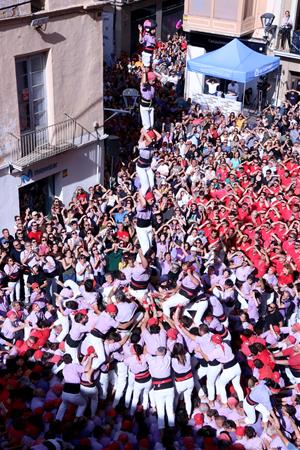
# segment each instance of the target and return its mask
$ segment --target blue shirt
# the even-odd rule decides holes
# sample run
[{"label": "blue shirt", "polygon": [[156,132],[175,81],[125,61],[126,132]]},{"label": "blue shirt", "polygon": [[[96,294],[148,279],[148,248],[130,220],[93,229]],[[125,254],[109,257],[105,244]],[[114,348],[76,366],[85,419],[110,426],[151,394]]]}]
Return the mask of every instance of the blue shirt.
[{"label": "blue shirt", "polygon": [[124,221],[124,219],[128,213],[127,212],[127,211],[122,212],[124,213],[117,212],[119,213],[114,213],[113,216],[116,223],[123,223]]}]

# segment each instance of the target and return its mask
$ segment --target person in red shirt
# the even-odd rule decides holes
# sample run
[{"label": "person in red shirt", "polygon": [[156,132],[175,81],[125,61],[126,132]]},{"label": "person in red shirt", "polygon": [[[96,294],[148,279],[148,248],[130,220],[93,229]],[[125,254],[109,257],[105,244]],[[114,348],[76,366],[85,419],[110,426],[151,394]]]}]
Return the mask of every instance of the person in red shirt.
[{"label": "person in red shirt", "polygon": [[32,222],[31,225],[31,229],[28,234],[28,238],[31,240],[35,239],[39,245],[41,243],[42,233],[42,231],[38,229],[38,225],[37,222]]},{"label": "person in red shirt", "polygon": [[291,284],[293,284],[293,275],[288,267],[284,266],[282,272],[281,272],[278,273],[278,284],[281,286],[285,286]]},{"label": "person in red shirt", "polygon": [[18,340],[16,341],[15,345],[10,352],[10,354],[17,354],[21,357],[25,355],[28,350],[37,350],[38,348],[37,341],[38,343],[38,338],[33,336],[30,336],[26,341]]},{"label": "person in red shirt", "polygon": [[[280,365],[287,366],[286,371],[288,376],[292,382],[300,383],[300,344],[295,345],[285,349],[281,352],[275,353],[274,356],[276,360],[276,364]],[[284,360],[276,358],[281,356],[288,357]]]}]

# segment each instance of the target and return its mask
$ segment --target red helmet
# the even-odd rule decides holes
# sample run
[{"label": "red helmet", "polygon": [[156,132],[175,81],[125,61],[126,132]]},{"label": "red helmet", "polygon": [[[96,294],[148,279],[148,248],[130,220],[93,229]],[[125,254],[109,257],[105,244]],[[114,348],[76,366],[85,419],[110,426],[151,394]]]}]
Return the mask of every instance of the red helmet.
[{"label": "red helmet", "polygon": [[145,200],[148,201],[154,200],[154,196],[152,192],[153,191],[148,191],[145,196]]},{"label": "red helmet", "polygon": [[117,306],[113,304],[108,304],[106,307],[106,311],[107,313],[111,313],[116,314],[118,311]]},{"label": "red helmet", "polygon": [[148,72],[147,74],[147,78],[149,82],[154,81],[156,80],[156,76],[154,72]]},{"label": "red helmet", "polygon": [[211,341],[215,343],[216,344],[221,344],[222,342],[222,336],[217,334],[215,334],[211,337]]}]

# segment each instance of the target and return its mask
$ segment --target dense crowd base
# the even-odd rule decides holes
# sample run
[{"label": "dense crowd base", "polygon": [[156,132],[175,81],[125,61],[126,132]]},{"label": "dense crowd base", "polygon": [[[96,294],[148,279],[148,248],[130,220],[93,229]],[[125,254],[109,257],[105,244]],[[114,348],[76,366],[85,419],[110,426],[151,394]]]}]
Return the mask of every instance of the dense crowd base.
[{"label": "dense crowd base", "polygon": [[144,45],[142,61],[121,59],[110,70],[106,69],[105,100],[108,107],[118,107],[124,87],[139,87],[141,95],[140,114],[142,126],[137,128],[138,118],[123,116],[109,123],[111,133],[120,135],[122,151],[115,180],[110,179],[110,189],[100,185],[92,186],[86,191],[79,186],[68,205],[55,198],[49,215],[27,209],[24,217],[16,216],[14,230],[3,229],[0,239],[0,447],[4,449],[153,450],[215,450],[219,449],[254,450],[294,450],[300,447],[300,287],[300,275],[299,92],[289,90],[281,107],[268,107],[250,124],[242,114],[225,117],[220,110],[206,110],[180,97],[186,48],[184,36],[176,34],[165,43],[155,43],[155,24],[148,20],[140,30],[140,42]]}]

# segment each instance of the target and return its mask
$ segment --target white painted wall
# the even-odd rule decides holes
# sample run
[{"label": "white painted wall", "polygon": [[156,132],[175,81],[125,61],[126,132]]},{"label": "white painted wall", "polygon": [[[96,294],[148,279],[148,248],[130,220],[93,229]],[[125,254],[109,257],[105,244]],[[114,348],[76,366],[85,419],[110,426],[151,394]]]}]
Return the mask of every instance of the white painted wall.
[{"label": "white painted wall", "polygon": [[[199,73],[187,71],[187,65],[186,64],[185,83],[185,89],[184,94],[185,98],[192,98],[199,94],[203,92],[204,81],[205,75]],[[187,63],[191,59],[201,56],[206,53],[205,48],[188,45],[187,52]]]},{"label": "white painted wall", "polygon": [[[8,169],[4,169],[0,170],[0,230],[4,227],[8,227],[11,231],[13,228],[15,215],[19,214],[19,188],[23,187],[29,184],[55,174],[55,195],[59,197],[64,204],[68,204],[71,200],[75,190],[79,185],[86,189],[90,186],[98,183],[97,160],[97,144],[95,141],[75,150],[65,152],[53,158],[46,159],[33,165],[28,169],[24,170],[22,173],[14,171],[12,175],[8,173]],[[66,168],[69,174],[63,178],[63,172]],[[102,140],[100,150],[104,153],[104,144]],[[30,180],[24,179],[30,174]],[[98,161],[102,161],[99,157]]]}]

